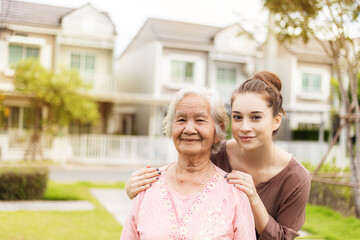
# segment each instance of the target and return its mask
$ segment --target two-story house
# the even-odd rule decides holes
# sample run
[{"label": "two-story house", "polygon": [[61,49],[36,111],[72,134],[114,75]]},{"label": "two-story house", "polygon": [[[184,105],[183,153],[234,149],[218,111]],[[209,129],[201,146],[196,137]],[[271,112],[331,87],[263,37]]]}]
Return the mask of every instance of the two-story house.
[{"label": "two-story house", "polygon": [[139,135],[162,135],[162,122],[169,101],[175,92],[184,87],[190,87],[194,85],[198,85],[218,90],[227,106],[232,92],[240,83],[254,74],[258,55],[256,42],[244,34],[240,36],[241,28],[238,23],[224,28],[211,26],[150,18],[145,23],[117,61],[116,66],[116,78],[119,83],[118,88],[120,92],[137,93],[148,97],[146,102],[130,103],[125,107],[133,111],[127,115],[131,117],[134,124],[135,133]]},{"label": "two-story house", "polygon": [[[330,128],[330,120],[331,102],[330,98],[331,90],[332,63],[320,43],[315,40],[309,40],[306,44],[299,40],[281,43],[274,41],[269,41],[261,47],[265,53],[263,64],[262,68],[276,72],[281,79],[283,84],[282,95],[283,93],[283,104],[287,115],[284,119],[280,133],[280,139],[290,139],[291,135],[291,129],[318,129],[322,131]],[[272,51],[268,56],[265,55]]]},{"label": "two-story house", "polygon": [[1,6],[0,25],[1,23],[0,40],[0,90],[5,96],[5,104],[10,108],[10,114],[7,120],[7,130],[16,129],[28,129],[30,123],[29,100],[15,93],[13,83],[13,76],[14,72],[13,65],[21,59],[32,57],[38,58],[43,66],[55,72],[62,67],[78,70],[82,79],[93,87],[90,92],[98,104],[101,115],[100,124],[95,126],[83,126],[76,124],[71,125],[69,129],[70,133],[88,132],[97,133],[106,133],[111,123],[110,114],[114,100],[109,98],[116,87],[113,76],[114,43],[116,35],[115,26],[107,14],[96,9],[91,4],[87,4],[77,9],[39,4],[27,2],[3,0]]}]

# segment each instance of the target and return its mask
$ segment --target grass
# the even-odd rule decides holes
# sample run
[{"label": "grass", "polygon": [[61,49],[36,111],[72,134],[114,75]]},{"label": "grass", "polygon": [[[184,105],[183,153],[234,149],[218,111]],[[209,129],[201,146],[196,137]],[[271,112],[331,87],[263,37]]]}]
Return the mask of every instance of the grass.
[{"label": "grass", "polygon": [[[62,183],[50,181],[44,197],[47,200],[88,200],[95,206],[95,210],[89,211],[76,211],[72,212],[50,211],[28,211],[6,212],[0,212],[0,239],[3,240],[96,240],[119,240],[121,232],[121,226],[97,201],[89,192],[90,188],[124,188],[124,183],[107,184],[83,182],[71,183]],[[360,220],[353,217],[345,217],[327,207],[308,205],[306,211],[306,219],[303,230],[312,234],[305,239],[349,240],[360,239]]]},{"label": "grass", "polygon": [[101,205],[89,192],[90,188],[120,188],[124,186],[124,183],[108,184],[96,184],[85,182],[81,182],[68,184],[62,183],[49,182],[47,190],[44,198],[48,200],[88,200],[94,205],[95,209],[90,211],[75,211],[71,212],[51,211],[27,211],[5,212],[0,212],[0,217],[1,221],[0,228],[0,239],[5,240],[74,240],[106,240],[119,239],[122,227]]},{"label": "grass", "polygon": [[304,225],[302,229],[307,232],[311,233],[313,235],[311,237],[307,237],[307,239],[313,238],[317,239],[338,240],[351,240],[360,239],[360,219],[353,217],[344,217],[340,214],[326,207],[310,205],[308,204],[306,211],[306,220]]}]

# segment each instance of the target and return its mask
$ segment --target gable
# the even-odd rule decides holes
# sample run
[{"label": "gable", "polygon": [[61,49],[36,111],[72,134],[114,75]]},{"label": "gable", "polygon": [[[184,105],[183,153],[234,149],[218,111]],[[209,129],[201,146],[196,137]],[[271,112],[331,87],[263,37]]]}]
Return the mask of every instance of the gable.
[{"label": "gable", "polygon": [[215,42],[215,46],[217,51],[222,52],[229,52],[243,55],[252,56],[256,55],[258,45],[257,42],[245,33],[244,32],[240,25],[236,24],[227,27],[223,29],[223,30],[216,34],[214,42]]},{"label": "gable", "polygon": [[115,32],[114,26],[112,22],[107,15],[99,11],[93,7],[89,4],[88,4],[74,11],[63,17],[62,21],[62,25],[64,34],[75,35],[84,35],[105,38],[110,38],[114,36]]}]

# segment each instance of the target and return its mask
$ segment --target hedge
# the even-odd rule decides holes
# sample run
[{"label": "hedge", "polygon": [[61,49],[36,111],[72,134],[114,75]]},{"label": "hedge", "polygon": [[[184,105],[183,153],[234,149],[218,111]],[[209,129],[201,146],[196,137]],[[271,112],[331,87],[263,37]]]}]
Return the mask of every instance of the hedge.
[{"label": "hedge", "polygon": [[[319,140],[319,130],[317,129],[293,129],[292,132],[292,139],[295,140],[308,140],[310,141]],[[328,141],[329,137],[329,130],[324,130],[324,141]]]},{"label": "hedge", "polygon": [[35,200],[42,199],[46,188],[48,177],[48,169],[43,167],[38,167],[34,168],[28,167],[2,167],[0,170],[0,200]]}]

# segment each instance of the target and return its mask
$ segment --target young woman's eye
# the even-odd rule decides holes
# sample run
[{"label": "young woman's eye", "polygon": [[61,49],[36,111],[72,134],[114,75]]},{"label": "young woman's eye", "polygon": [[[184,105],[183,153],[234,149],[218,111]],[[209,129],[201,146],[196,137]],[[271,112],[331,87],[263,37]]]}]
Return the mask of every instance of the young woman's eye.
[{"label": "young woman's eye", "polygon": [[257,120],[261,119],[261,116],[258,116],[256,115],[252,117],[252,119]]},{"label": "young woman's eye", "polygon": [[233,119],[235,120],[239,120],[243,118],[239,115],[233,115]]}]

